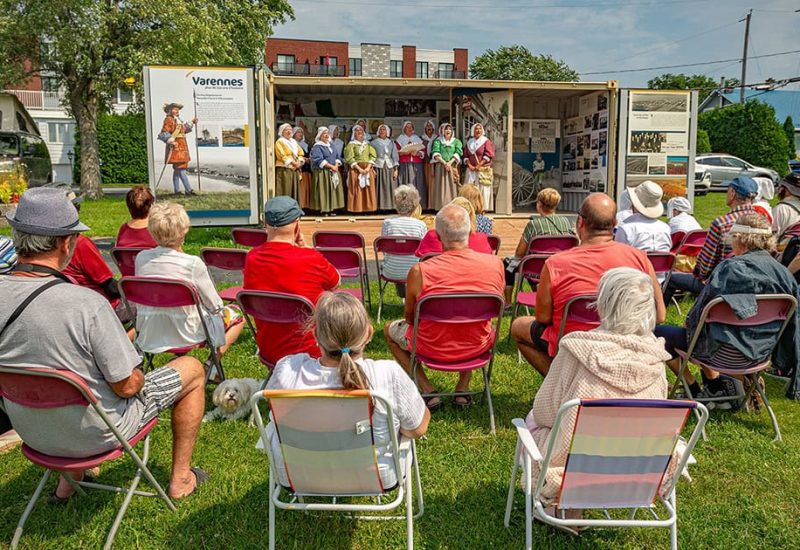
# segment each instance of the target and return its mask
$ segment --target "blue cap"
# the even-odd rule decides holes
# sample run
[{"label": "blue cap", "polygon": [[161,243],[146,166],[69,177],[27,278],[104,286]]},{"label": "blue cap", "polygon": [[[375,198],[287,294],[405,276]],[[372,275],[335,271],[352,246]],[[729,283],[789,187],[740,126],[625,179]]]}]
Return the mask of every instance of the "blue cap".
[{"label": "blue cap", "polygon": [[277,196],[266,202],[265,207],[265,218],[266,224],[272,227],[283,227],[294,221],[304,215],[304,211],[299,206],[296,200],[288,196]]},{"label": "blue cap", "polygon": [[753,198],[757,195],[759,187],[755,180],[746,176],[740,176],[735,178],[731,181],[730,186],[738,196],[745,198]]}]

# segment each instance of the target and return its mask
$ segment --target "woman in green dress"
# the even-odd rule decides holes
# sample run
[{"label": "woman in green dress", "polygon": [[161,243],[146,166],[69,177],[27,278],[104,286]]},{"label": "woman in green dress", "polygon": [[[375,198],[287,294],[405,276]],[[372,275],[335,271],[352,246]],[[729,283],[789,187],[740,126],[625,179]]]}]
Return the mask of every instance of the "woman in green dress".
[{"label": "woman in green dress", "polygon": [[461,141],[455,137],[452,125],[448,123],[441,126],[439,136],[433,143],[431,147],[431,161],[434,166],[434,177],[432,206],[437,211],[450,202],[458,195],[459,178],[458,169],[463,152],[463,147]]}]

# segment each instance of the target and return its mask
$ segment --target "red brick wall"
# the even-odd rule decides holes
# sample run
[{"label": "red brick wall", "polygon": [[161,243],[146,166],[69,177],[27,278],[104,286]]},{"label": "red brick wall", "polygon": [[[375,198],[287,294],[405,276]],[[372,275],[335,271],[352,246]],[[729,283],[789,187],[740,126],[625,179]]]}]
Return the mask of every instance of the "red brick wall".
[{"label": "red brick wall", "polygon": [[462,48],[453,48],[454,56],[454,71],[464,71],[466,75],[468,72],[468,49]]},{"label": "red brick wall", "polygon": [[272,38],[267,38],[265,53],[265,62],[270,69],[273,63],[277,62],[277,55],[294,55],[296,63],[308,63],[312,65],[320,65],[320,58],[327,55],[337,58],[337,64],[345,67],[345,75],[349,75],[349,47],[347,42],[319,41]]},{"label": "red brick wall", "polygon": [[416,78],[416,46],[402,45],[403,59],[403,78]]}]

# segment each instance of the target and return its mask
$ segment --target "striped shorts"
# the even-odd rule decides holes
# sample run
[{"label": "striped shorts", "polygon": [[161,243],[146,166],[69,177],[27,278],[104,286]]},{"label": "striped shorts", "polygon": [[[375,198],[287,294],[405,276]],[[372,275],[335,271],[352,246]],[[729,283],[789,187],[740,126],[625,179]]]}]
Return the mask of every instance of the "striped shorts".
[{"label": "striped shorts", "polygon": [[154,370],[146,374],[144,384],[138,396],[144,405],[143,415],[139,425],[140,429],[163,411],[171,407],[179,395],[182,389],[180,374],[173,368],[166,366]]}]

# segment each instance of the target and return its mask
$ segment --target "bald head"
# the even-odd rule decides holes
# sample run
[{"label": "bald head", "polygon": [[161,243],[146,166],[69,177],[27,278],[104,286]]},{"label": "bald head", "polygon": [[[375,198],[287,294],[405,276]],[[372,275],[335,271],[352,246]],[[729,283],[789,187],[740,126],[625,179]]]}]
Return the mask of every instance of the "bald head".
[{"label": "bald head", "polygon": [[589,194],[580,207],[579,214],[583,221],[583,225],[587,233],[592,234],[612,233],[616,220],[616,204],[610,197],[603,193],[598,192]]},{"label": "bald head", "polygon": [[466,209],[456,204],[448,204],[441,209],[437,214],[435,220],[435,230],[442,244],[443,250],[463,248],[467,246],[471,227],[469,215]]}]

